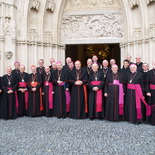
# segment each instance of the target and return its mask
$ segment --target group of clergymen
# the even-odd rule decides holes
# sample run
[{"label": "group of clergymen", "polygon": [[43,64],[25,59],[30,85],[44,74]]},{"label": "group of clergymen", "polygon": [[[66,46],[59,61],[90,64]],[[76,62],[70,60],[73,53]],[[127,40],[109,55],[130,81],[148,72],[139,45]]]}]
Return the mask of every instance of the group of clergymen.
[{"label": "group of clergymen", "polygon": [[147,63],[142,63],[140,55],[136,57],[136,63],[131,62],[131,55],[128,54],[126,58],[123,62],[123,68],[119,69],[114,59],[110,59],[110,66],[107,60],[103,60],[102,65],[98,62],[98,57],[95,55],[87,60],[87,67],[81,67],[81,62],[77,60],[74,64],[70,57],[66,58],[66,64],[64,67],[61,62],[56,62],[52,57],[50,61],[51,65],[44,67],[44,60],[42,59],[38,60],[39,67],[31,66],[31,74],[25,73],[25,66],[17,62],[13,63],[15,67],[14,71],[9,65],[6,69],[7,74],[0,78],[0,118],[7,119],[14,119],[21,116],[29,116],[33,117],[38,116],[45,116],[50,117],[55,116],[59,118],[63,118],[68,117],[78,119],[90,118],[92,120],[97,118],[102,119],[104,118],[110,121],[128,121],[132,123],[138,124],[142,122],[145,123],[155,124],[155,61],[153,61],[153,69],[149,71],[149,67]]}]

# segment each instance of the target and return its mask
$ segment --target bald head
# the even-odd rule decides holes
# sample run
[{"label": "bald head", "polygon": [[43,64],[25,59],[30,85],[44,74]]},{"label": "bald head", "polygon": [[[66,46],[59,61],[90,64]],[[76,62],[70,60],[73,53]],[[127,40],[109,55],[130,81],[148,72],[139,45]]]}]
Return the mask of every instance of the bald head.
[{"label": "bald head", "polygon": [[49,66],[45,66],[45,71],[46,73],[50,73],[50,67]]},{"label": "bald head", "polygon": [[103,66],[103,68],[107,68],[109,64],[110,63],[106,60],[103,60],[102,64]]},{"label": "bald head", "polygon": [[81,62],[80,61],[76,61],[75,64],[75,68],[79,70],[81,67]]},{"label": "bald head", "polygon": [[137,64],[141,63],[141,56],[137,55],[139,56],[136,56],[136,63],[139,63]]},{"label": "bald head", "polygon": [[132,74],[133,73],[137,72],[137,66],[135,64],[131,64],[130,66],[130,70]]},{"label": "bald head", "polygon": [[91,67],[92,63],[92,59],[89,58],[87,61],[87,66],[90,67]]},{"label": "bald head", "polygon": [[92,65],[92,69],[94,72],[98,71],[99,66],[98,65],[97,63],[93,63]]},{"label": "bald head", "polygon": [[126,57],[126,59],[130,62],[132,58],[130,54],[129,53]]},{"label": "bald head", "polygon": [[117,73],[118,71],[118,67],[115,63],[114,66],[113,64],[111,68],[113,73]]},{"label": "bald head", "polygon": [[9,66],[7,66],[6,69],[7,74],[10,75],[12,72],[12,68]]},{"label": "bald head", "polygon": [[25,66],[24,65],[20,65],[20,71],[21,73],[25,72]]},{"label": "bald head", "polygon": [[110,62],[111,67],[112,65],[116,64],[116,63],[115,59],[111,59]]}]

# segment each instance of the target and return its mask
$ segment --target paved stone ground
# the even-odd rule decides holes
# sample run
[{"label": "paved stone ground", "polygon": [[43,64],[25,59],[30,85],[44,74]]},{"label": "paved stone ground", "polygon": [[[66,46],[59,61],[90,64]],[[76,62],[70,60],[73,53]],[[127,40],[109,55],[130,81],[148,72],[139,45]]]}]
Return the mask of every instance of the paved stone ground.
[{"label": "paved stone ground", "polygon": [[98,120],[90,121],[89,119],[81,120],[75,120],[67,118],[66,119],[48,118],[44,117],[32,118],[25,117],[14,120],[7,120],[9,121],[0,120],[0,155],[151,155],[149,154],[155,155],[155,126],[143,124],[139,125],[135,125],[125,122],[111,122]]}]

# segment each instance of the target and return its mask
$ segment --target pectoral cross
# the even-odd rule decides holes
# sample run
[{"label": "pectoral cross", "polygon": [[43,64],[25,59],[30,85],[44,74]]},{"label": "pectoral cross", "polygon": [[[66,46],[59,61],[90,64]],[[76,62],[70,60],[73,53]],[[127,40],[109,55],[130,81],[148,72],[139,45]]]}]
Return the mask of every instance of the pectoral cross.
[{"label": "pectoral cross", "polygon": [[11,85],[11,82],[9,80],[8,84]]},{"label": "pectoral cross", "polygon": [[95,78],[96,82],[98,79],[96,76]]}]

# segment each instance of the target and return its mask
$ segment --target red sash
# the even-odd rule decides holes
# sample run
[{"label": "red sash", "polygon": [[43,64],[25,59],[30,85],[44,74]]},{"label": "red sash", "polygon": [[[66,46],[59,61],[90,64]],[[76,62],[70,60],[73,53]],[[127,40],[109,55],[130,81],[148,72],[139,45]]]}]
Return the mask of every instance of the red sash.
[{"label": "red sash", "polygon": [[[27,110],[28,108],[28,91],[25,91],[24,95],[25,93],[25,107],[26,105],[25,109]],[[23,87],[26,88],[27,87],[27,83],[25,82],[19,82],[18,85],[19,87]]]},{"label": "red sash", "polygon": [[137,117],[137,119],[142,119],[141,105],[141,101],[145,104],[146,108],[146,115],[149,116],[151,115],[151,108],[146,102],[143,97],[142,90],[140,84],[128,84],[127,87],[129,89],[134,89],[135,90],[136,102]]},{"label": "red sash", "polygon": [[[70,92],[69,91],[65,91],[66,99],[66,111],[69,112],[70,110],[70,103],[71,99],[70,96]],[[61,82],[63,83],[60,83],[57,85],[61,86],[65,84],[65,82]]]},{"label": "red sash", "polygon": [[[86,85],[83,85],[84,94],[84,98],[85,102],[84,101],[85,107],[85,113],[88,113],[88,100],[87,89]],[[78,86],[77,84],[76,86]],[[78,81],[79,81],[79,80],[78,79]],[[82,84],[81,83],[81,85],[82,85]]]},{"label": "red sash", "polygon": [[88,102],[87,98],[88,98],[87,92],[87,88],[86,85],[83,85],[84,92],[85,104],[85,112],[88,113]]},{"label": "red sash", "polygon": [[[42,101],[42,90],[41,86],[39,90],[40,92],[40,111],[43,111],[44,109]],[[36,82],[30,82],[30,85],[33,87],[35,87],[40,83]]]},{"label": "red sash", "polygon": [[[14,92],[15,94],[15,98],[16,108],[16,112],[19,113],[19,108],[18,110],[19,105],[17,93],[16,89]],[[8,87],[8,90],[12,90],[12,88],[10,87]]]},{"label": "red sash", "polygon": [[49,109],[53,109],[53,93],[52,95],[53,88],[53,84],[47,81],[45,81],[44,84],[44,86],[49,86]]},{"label": "red sash", "polygon": [[[102,104],[102,89],[101,89],[97,91],[96,94],[96,112],[102,112],[103,111]],[[103,81],[91,81],[91,84],[94,85],[98,85]]]}]

